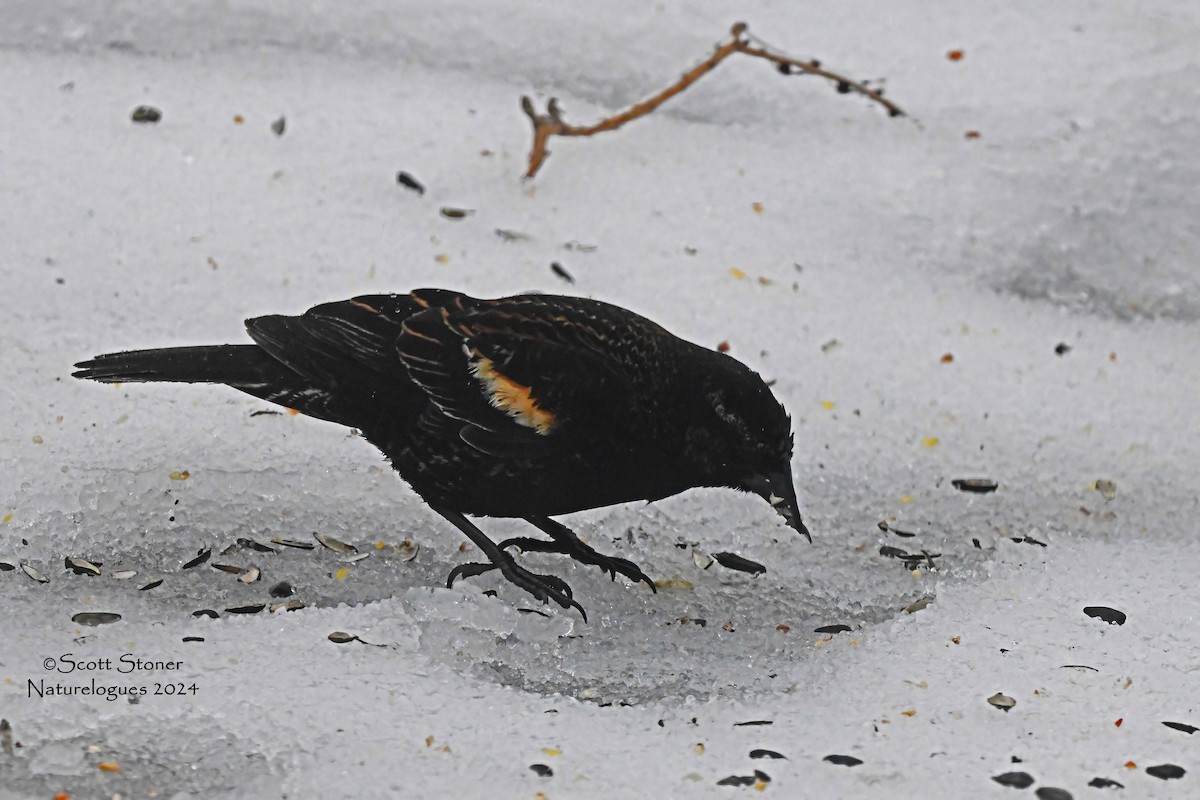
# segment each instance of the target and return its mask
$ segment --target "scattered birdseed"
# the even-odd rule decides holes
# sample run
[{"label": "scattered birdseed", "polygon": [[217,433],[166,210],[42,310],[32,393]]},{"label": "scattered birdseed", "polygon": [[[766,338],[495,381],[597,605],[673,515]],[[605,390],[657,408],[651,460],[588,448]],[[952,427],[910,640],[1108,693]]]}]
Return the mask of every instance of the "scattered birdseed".
[{"label": "scattered birdseed", "polygon": [[1098,777],[1094,777],[1087,785],[1094,788],[1114,788],[1123,789],[1124,785],[1118,782],[1109,779]]},{"label": "scattered birdseed", "polygon": [[1041,787],[1036,790],[1035,795],[1039,800],[1073,800],[1073,796],[1067,791],[1063,789],[1054,787]]},{"label": "scattered birdseed", "polygon": [[78,624],[93,627],[117,622],[122,618],[120,614],[108,612],[81,612],[72,616],[72,621]]},{"label": "scattered birdseed", "polygon": [[1164,721],[1162,724],[1172,729],[1180,731],[1189,734],[1193,734],[1200,730],[1197,726],[1178,722]]},{"label": "scattered birdseed", "polygon": [[211,548],[205,547],[198,551],[196,556],[182,565],[182,569],[190,569],[200,565],[208,561],[211,555]]},{"label": "scattered birdseed", "polygon": [[212,566],[213,568],[221,571],[239,576],[247,571],[241,567],[233,565],[214,563]]},{"label": "scattered birdseed", "polygon": [[70,570],[75,574],[80,575],[86,575],[99,576],[101,573],[100,565],[88,561],[80,557],[69,556],[64,559],[64,568]]},{"label": "scattered birdseed", "polygon": [[190,477],[190,472],[186,469],[181,471],[173,471],[168,474],[168,479],[175,481],[187,481]]},{"label": "scattered birdseed", "polygon": [[13,563],[6,560],[0,560],[0,571],[6,571],[4,572],[15,570],[17,565]]},{"label": "scattered birdseed", "polygon": [[971,478],[967,479],[955,479],[951,481],[952,486],[957,489],[964,492],[985,494],[995,492],[998,487],[998,483],[990,479],[982,478]]},{"label": "scattered birdseed", "polygon": [[137,575],[136,570],[124,570],[113,573],[111,577],[117,580],[128,580]]},{"label": "scattered birdseed", "polygon": [[551,262],[550,266],[553,273],[560,278],[570,284],[574,284],[576,279],[558,262]]},{"label": "scattered birdseed", "polygon": [[131,113],[131,121],[138,123],[156,123],[161,120],[162,114],[160,110],[152,106],[146,105],[138,105]]},{"label": "scattered birdseed", "polygon": [[704,570],[710,568],[714,562],[713,557],[697,548],[692,548],[691,552],[693,561],[697,568]]},{"label": "scattered birdseed", "polygon": [[414,177],[409,173],[405,171],[399,171],[396,176],[397,183],[422,195],[425,193],[425,187]]},{"label": "scattered birdseed", "polygon": [[1096,672],[1100,672],[1097,668],[1086,665],[1080,665],[1070,664],[1068,665],[1063,665],[1059,668],[1068,668],[1080,670],[1088,670]]},{"label": "scattered birdseed", "polygon": [[832,624],[816,628],[813,632],[824,634],[833,634],[852,631],[852,629],[849,625],[841,624]]},{"label": "scattered birdseed", "polygon": [[295,592],[293,587],[288,581],[282,581],[269,588],[269,593],[272,597],[281,598],[291,597]]},{"label": "scattered birdseed", "polygon": [[1088,606],[1083,609],[1083,612],[1090,617],[1100,619],[1110,624],[1122,625],[1126,622],[1127,618],[1126,614],[1116,609],[1103,606]]},{"label": "scattered birdseed", "polygon": [[335,631],[330,633],[327,638],[332,642],[339,644],[343,644],[355,641],[359,641],[359,637],[342,631]]},{"label": "scattered birdseed", "polygon": [[847,755],[834,754],[824,757],[823,761],[842,766],[853,767],[863,764],[863,761],[855,757]]},{"label": "scattered birdseed", "polygon": [[311,550],[316,547],[312,543],[288,539],[280,537],[272,537],[271,542],[277,544],[298,549]]},{"label": "scattered birdseed", "polygon": [[260,416],[269,415],[283,415],[283,412],[277,411],[270,409],[264,409],[262,410],[257,410],[253,412],[249,415],[251,418]]},{"label": "scattered birdseed", "polygon": [[248,584],[256,582],[261,578],[261,571],[256,567],[251,567],[238,577],[239,581],[245,584]]},{"label": "scattered birdseed", "polygon": [[1062,356],[1069,352],[1072,348],[1071,346],[1065,343],[1060,343],[1055,346],[1054,351],[1057,355]]},{"label": "scattered birdseed", "polygon": [[732,775],[717,781],[717,786],[751,786],[755,784],[756,780],[754,776],[743,776]]},{"label": "scattered birdseed", "polygon": [[[318,532],[314,532],[313,535],[321,544],[332,551],[344,554],[357,553],[357,548],[328,535]],[[285,544],[287,542],[280,542]]]},{"label": "scattered birdseed", "polygon": [[219,613],[212,609],[201,609],[193,612],[192,617],[200,617],[202,616],[210,618],[219,618]]},{"label": "scattered birdseed", "polygon": [[285,602],[279,602],[270,604],[269,609],[269,613],[274,613],[281,609],[289,612],[301,609],[305,607],[305,603],[298,599],[292,599]]},{"label": "scattered birdseed", "polygon": [[750,720],[741,722],[734,723],[734,727],[757,726],[773,725],[773,720]]},{"label": "scattered birdseed", "polygon": [[278,553],[276,549],[245,537],[239,537],[236,542],[244,548],[266,553]]},{"label": "scattered birdseed", "polygon": [[548,765],[537,763],[530,765],[529,769],[535,773],[538,777],[553,777],[553,770]]},{"label": "scattered birdseed", "polygon": [[417,543],[410,539],[406,539],[396,546],[396,554],[400,555],[400,559],[406,563],[415,559],[421,548]]},{"label": "scattered birdseed", "polygon": [[889,532],[901,538],[912,538],[918,535],[916,534],[918,533],[897,529],[891,526],[885,521],[880,521],[877,525],[882,532]]},{"label": "scattered birdseed", "polygon": [[770,783],[771,779],[769,775],[764,772],[760,770],[754,770],[754,778],[759,782],[763,784]]},{"label": "scattered birdseed", "polygon": [[508,242],[526,240],[532,239],[531,235],[522,232],[508,229],[497,228],[494,232],[501,240]]},{"label": "scattered birdseed", "polygon": [[764,749],[755,749],[749,752],[749,757],[752,759],[782,759],[786,760],[787,757],[775,751]]},{"label": "scattered birdseed", "polygon": [[1016,704],[1015,699],[999,692],[986,699],[988,703],[1006,712],[1012,709]]},{"label": "scattered birdseed", "polygon": [[261,612],[265,608],[265,604],[254,604],[243,606],[233,607],[225,609],[226,613],[239,614],[253,614]]},{"label": "scattered birdseed", "polygon": [[371,556],[371,552],[363,552],[343,557],[345,558],[340,559],[342,563],[352,564],[357,563]]},{"label": "scattered birdseed", "polygon": [[762,574],[767,571],[765,566],[736,554],[728,552],[714,553],[713,556],[716,561],[724,567],[739,571],[748,572],[754,574]]},{"label": "scattered birdseed", "polygon": [[910,614],[915,613],[928,607],[933,598],[926,596],[915,601],[904,609],[905,612]]},{"label": "scattered birdseed", "polygon": [[286,118],[282,116],[272,122],[270,127],[273,133],[278,136],[282,136],[286,129]]},{"label": "scattered birdseed", "polygon": [[181,638],[184,643],[190,642],[204,642],[206,638],[197,636],[186,636]]},{"label": "scattered birdseed", "polygon": [[1114,499],[1117,493],[1117,489],[1116,485],[1113,481],[1105,479],[1099,479],[1095,481],[1095,489],[1100,492],[1106,501],[1110,501]]},{"label": "scattered birdseed", "polygon": [[49,582],[49,578],[35,568],[25,563],[21,563],[21,569],[28,577],[39,583],[44,584]]},{"label": "scattered birdseed", "polygon": [[440,210],[441,215],[445,218],[459,220],[475,213],[473,210],[450,207],[442,207]]},{"label": "scattered birdseed", "polygon": [[1007,772],[992,777],[992,780],[1004,786],[1013,788],[1022,789],[1029,787],[1035,782],[1034,778],[1026,772]]},{"label": "scattered birdseed", "polygon": [[1145,769],[1148,775],[1165,780],[1180,779],[1186,774],[1186,770],[1180,766],[1168,763],[1149,767]]}]

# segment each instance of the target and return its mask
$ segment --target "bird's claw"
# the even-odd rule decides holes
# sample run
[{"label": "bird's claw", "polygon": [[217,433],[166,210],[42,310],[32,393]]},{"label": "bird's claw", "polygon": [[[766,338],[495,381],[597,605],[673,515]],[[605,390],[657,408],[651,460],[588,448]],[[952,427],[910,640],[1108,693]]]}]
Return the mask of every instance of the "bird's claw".
[{"label": "bird's claw", "polygon": [[621,574],[635,583],[643,582],[656,594],[657,589],[653,581],[633,562],[625,558],[603,555],[581,541],[575,542],[550,541],[528,537],[514,537],[501,542],[499,546],[504,549],[515,545],[525,552],[556,553],[566,555],[581,563],[598,567],[614,580],[617,573]]},{"label": "bird's claw", "polygon": [[460,578],[470,578],[498,568],[507,580],[544,603],[552,600],[565,609],[574,608],[578,610],[584,622],[588,621],[586,612],[580,604],[573,599],[573,592],[566,582],[554,576],[533,573],[518,565],[510,558],[500,563],[491,563],[471,562],[459,565],[450,572],[447,581],[448,588],[452,588],[454,581]]}]

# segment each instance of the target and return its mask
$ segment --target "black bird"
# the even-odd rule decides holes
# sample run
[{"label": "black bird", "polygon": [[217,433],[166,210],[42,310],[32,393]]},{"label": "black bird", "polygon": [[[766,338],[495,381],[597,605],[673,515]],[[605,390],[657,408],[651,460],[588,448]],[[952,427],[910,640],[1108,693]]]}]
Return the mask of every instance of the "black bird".
[{"label": "black bird", "polygon": [[[801,519],[790,469],[793,442],[790,419],[759,375],[729,356],[680,339],[648,319],[615,305],[576,297],[528,294],[483,301],[450,290],[422,289],[407,294],[371,295],[319,305],[298,316],[267,315],[245,321],[252,344],[169,348],[105,354],[78,364],[74,376],[104,382],[160,381],[223,384],[316,418],[357,428],[388,457],[399,474],[438,513],[464,533],[490,561],[454,568],[447,582],[498,568],[508,580],[540,599],[583,611],[562,579],[530,572],[517,564],[505,548],[559,553],[654,587],[653,583],[631,560],[599,554],[551,516],[629,501],[660,499],[694,487],[727,487],[760,495],[797,531],[812,540]],[[549,536],[550,540],[521,537],[496,544],[463,515],[523,518]]]}]

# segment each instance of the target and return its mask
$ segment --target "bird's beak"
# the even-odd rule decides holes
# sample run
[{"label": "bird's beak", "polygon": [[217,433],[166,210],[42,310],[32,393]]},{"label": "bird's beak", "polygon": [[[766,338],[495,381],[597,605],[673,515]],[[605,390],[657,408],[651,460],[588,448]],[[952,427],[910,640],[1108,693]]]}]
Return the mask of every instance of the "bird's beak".
[{"label": "bird's beak", "polygon": [[790,471],[752,475],[742,485],[748,490],[764,498],[785,520],[788,525],[804,536],[811,542],[812,538],[801,517],[795,490]]}]

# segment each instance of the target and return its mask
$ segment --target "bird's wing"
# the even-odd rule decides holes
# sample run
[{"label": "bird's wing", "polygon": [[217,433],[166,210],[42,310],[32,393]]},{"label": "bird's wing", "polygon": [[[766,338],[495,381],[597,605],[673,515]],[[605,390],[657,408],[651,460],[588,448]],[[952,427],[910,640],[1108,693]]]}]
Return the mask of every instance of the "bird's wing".
[{"label": "bird's wing", "polygon": [[507,317],[497,308],[505,301],[480,301],[476,304],[436,304],[404,321],[396,348],[410,375],[438,408],[421,421],[427,428],[445,432],[456,426],[460,437],[478,450],[500,456],[531,455],[603,431],[612,432],[633,400],[628,382],[601,351],[563,343],[561,337],[545,335],[542,324],[529,325],[529,314]]}]

